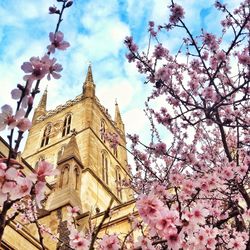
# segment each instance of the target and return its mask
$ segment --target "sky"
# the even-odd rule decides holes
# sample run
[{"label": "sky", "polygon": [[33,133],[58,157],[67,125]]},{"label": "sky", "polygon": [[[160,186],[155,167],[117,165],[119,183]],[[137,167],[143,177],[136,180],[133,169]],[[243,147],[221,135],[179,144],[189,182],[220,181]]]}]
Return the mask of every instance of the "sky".
[{"label": "sky", "polygon": [[[147,25],[150,20],[154,20],[157,25],[168,22],[168,7],[170,0],[75,0],[73,6],[65,11],[60,30],[64,33],[66,41],[70,42],[71,46],[68,50],[56,53],[55,56],[64,68],[61,79],[48,81],[44,79],[41,84],[41,93],[48,85],[48,109],[54,109],[57,105],[62,104],[80,94],[89,63],[91,62],[94,80],[96,85],[96,95],[107,109],[113,118],[114,114],[115,100],[118,102],[126,128],[126,132],[144,135],[145,130],[149,128],[149,123],[143,112],[144,103],[151,90],[151,86],[144,84],[145,78],[137,72],[135,66],[127,62],[125,55],[127,51],[123,43],[125,37],[132,35],[141,50],[147,49],[148,38]],[[23,72],[20,67],[22,63],[29,60],[33,56],[43,56],[49,42],[48,33],[54,31],[58,16],[48,14],[48,8],[54,4],[59,5],[55,0],[0,0],[0,98],[0,107],[5,104],[14,104],[10,96],[10,92],[18,83],[22,83]],[[185,9],[185,22],[194,34],[202,28],[209,31],[219,32],[218,25],[220,16],[217,10],[213,9],[214,0],[180,0],[175,2],[182,5]],[[172,52],[176,51],[181,42],[182,35],[178,30],[170,33],[161,35],[161,42]],[[223,1],[230,6],[236,4],[234,0]],[[35,100],[35,106],[40,98],[40,96]],[[0,135],[5,136],[6,132],[0,132]]]}]

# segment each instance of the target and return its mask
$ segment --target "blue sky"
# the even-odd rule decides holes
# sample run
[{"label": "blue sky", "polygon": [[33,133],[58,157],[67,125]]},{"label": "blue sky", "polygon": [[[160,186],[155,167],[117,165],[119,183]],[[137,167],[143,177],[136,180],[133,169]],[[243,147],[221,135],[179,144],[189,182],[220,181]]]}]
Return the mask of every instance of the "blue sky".
[{"label": "blue sky", "polygon": [[[61,80],[43,81],[41,87],[41,92],[48,84],[48,108],[52,109],[81,93],[82,85],[84,81],[88,65],[91,60],[96,89],[96,93],[102,104],[108,108],[109,112],[113,117],[115,99],[117,98],[127,130],[132,133],[141,133],[147,123],[142,110],[144,101],[150,92],[150,86],[143,84],[144,78],[138,74],[134,66],[127,62],[125,56],[126,50],[123,44],[124,37],[130,34],[134,36],[141,49],[145,49],[148,41],[147,27],[148,21],[153,20],[158,24],[165,24],[168,20],[168,11],[167,6],[171,1],[160,0],[75,0],[73,6],[66,11],[61,28],[65,35],[65,40],[70,42],[71,46],[67,51],[56,53],[56,57],[64,68]],[[17,84],[22,82],[23,73],[20,66],[24,61],[28,61],[31,56],[41,56],[45,53],[45,49],[49,43],[48,33],[54,30],[56,22],[56,16],[48,15],[48,7],[58,2],[51,0],[0,0],[0,81],[1,91],[0,106],[6,103],[11,103],[10,92]],[[219,14],[213,7],[214,0],[182,0],[176,2],[185,7],[185,19],[192,32],[196,34],[201,27],[211,31],[218,31]],[[167,35],[161,35],[161,41],[171,51],[176,51],[178,42],[182,39],[179,31],[174,31]],[[225,1],[230,5],[235,5],[235,0]]]}]

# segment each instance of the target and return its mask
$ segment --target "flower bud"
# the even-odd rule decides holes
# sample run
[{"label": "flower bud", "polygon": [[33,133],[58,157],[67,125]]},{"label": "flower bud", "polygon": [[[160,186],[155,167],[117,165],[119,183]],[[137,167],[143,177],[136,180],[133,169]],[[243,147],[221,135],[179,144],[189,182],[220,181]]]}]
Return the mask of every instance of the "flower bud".
[{"label": "flower bud", "polygon": [[67,8],[71,6],[72,6],[73,2],[74,1],[69,1],[68,3],[67,1],[66,8]]},{"label": "flower bud", "polygon": [[31,96],[29,96],[28,99],[28,105],[31,106],[33,105],[34,98]]},{"label": "flower bud", "polygon": [[50,6],[49,9],[49,14],[54,14],[58,11],[57,10],[56,6]]}]

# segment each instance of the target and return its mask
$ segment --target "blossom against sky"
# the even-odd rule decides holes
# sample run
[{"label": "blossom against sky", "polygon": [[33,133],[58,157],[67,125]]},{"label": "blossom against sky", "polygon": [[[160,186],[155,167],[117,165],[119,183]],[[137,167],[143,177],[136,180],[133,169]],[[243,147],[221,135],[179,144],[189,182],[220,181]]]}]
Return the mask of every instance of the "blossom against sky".
[{"label": "blossom against sky", "polygon": [[[42,81],[41,90],[42,92],[48,84],[48,108],[52,109],[81,93],[82,87],[89,62],[91,62],[96,86],[96,93],[102,104],[108,108],[109,112],[113,117],[115,98],[118,101],[126,127],[127,131],[131,133],[140,133],[147,123],[143,111],[143,104],[151,88],[143,83],[144,79],[133,66],[128,63],[125,57],[126,51],[123,41],[126,36],[132,35],[141,49],[146,49],[148,40],[147,28],[149,20],[154,20],[156,25],[168,23],[168,11],[167,7],[171,2],[167,0],[145,0],[141,1],[135,0],[75,0],[73,6],[65,12],[61,28],[65,35],[65,40],[71,43],[70,48],[64,52],[57,52],[56,57],[63,66],[62,78],[58,80]],[[20,67],[24,61],[28,61],[33,56],[41,56],[45,53],[49,40],[49,33],[55,29],[56,17],[48,14],[48,7],[58,3],[54,0],[0,0],[0,70],[1,78],[0,82],[1,90],[0,107],[6,103],[13,104],[10,100],[10,91],[15,87],[17,83],[21,83],[24,74]],[[219,31],[219,13],[213,8],[214,0],[182,0],[177,2],[185,8],[185,21],[194,33],[199,31],[202,27],[210,31]],[[180,32],[176,31],[162,37],[162,41],[170,51],[177,51],[181,36]],[[232,6],[235,1],[231,0],[225,2]]]}]

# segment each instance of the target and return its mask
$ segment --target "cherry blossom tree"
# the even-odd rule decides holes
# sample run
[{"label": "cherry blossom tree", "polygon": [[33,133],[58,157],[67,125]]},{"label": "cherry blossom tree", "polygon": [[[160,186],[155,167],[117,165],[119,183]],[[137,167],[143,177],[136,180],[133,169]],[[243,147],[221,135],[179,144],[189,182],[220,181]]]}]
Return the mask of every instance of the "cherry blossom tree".
[{"label": "cherry blossom tree", "polygon": [[[137,135],[128,135],[132,142],[131,153],[135,156],[136,172],[131,185],[136,190],[140,190],[136,203],[142,222],[138,222],[135,227],[141,230],[143,237],[133,245],[135,249],[243,249],[250,249],[250,201],[249,178],[250,156],[250,134],[249,130],[250,122],[250,88],[249,84],[250,74],[250,0],[245,0],[234,10],[229,10],[226,4],[216,1],[215,8],[223,17],[221,24],[221,35],[216,35],[202,29],[200,34],[193,34],[185,22],[185,10],[178,4],[172,1],[169,7],[170,13],[169,22],[157,27],[153,21],[149,22],[148,30],[150,38],[148,47],[145,52],[141,51],[132,37],[126,37],[125,42],[128,49],[127,59],[130,63],[134,63],[140,73],[144,75],[147,86],[152,88],[152,94],[147,98],[145,111],[151,125],[151,141],[148,145]],[[183,39],[176,53],[171,53],[168,48],[160,39],[161,33],[170,32],[176,29],[183,34]],[[159,108],[159,100],[163,100]]]}]

